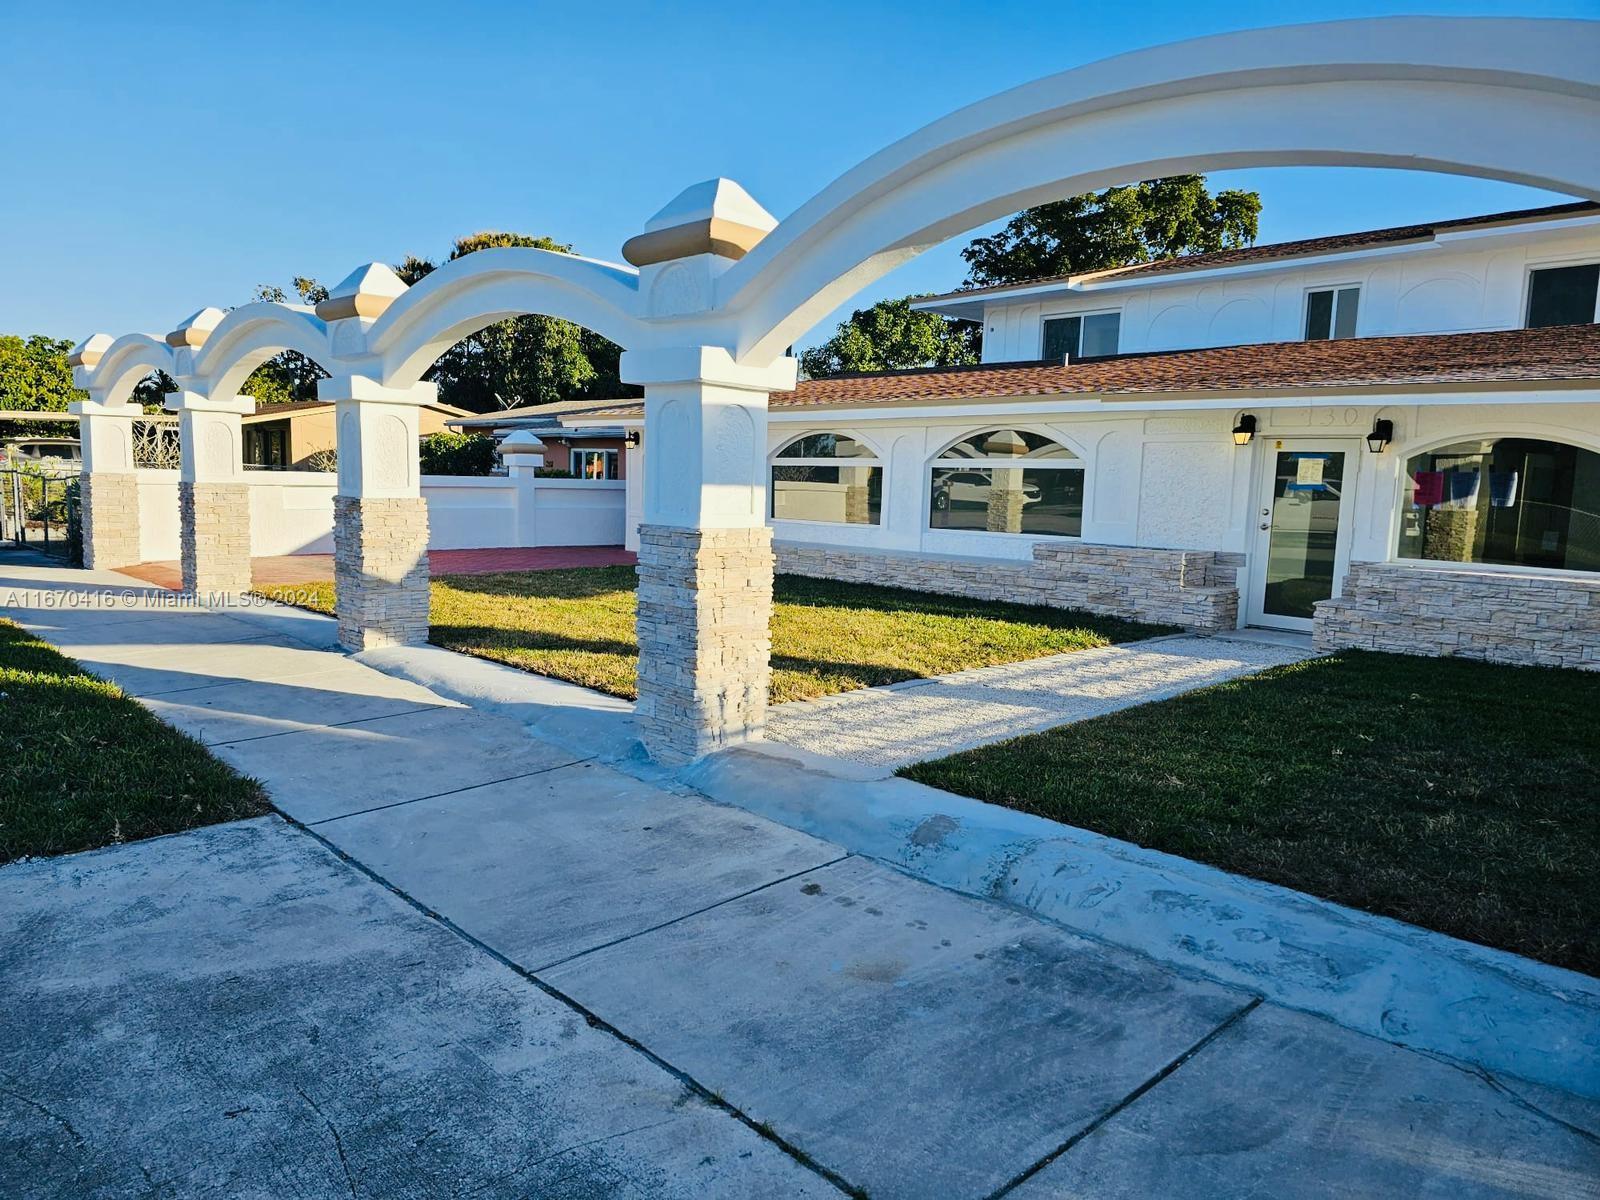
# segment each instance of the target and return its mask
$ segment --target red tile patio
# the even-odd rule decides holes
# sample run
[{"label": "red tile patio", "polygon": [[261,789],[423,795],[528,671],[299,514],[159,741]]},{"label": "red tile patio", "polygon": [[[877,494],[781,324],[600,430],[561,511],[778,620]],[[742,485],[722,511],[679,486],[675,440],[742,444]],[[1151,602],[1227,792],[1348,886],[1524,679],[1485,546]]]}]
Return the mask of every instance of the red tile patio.
[{"label": "red tile patio", "polygon": [[[636,564],[636,555],[619,546],[576,546],[572,547],[518,547],[434,550],[429,553],[431,575],[468,574]],[[335,572],[331,553],[257,557],[252,559],[252,578],[256,585],[313,583],[332,579]],[[176,560],[150,562],[119,568],[120,572],[175,591],[181,588],[181,568]]]}]

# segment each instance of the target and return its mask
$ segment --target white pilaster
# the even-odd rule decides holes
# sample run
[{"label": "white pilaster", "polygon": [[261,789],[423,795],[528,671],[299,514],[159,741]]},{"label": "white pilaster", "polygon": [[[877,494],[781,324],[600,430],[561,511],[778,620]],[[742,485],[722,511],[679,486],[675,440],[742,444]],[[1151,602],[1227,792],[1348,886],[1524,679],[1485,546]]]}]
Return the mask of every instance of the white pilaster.
[{"label": "white pilaster", "polygon": [[241,594],[251,588],[249,491],[243,475],[241,417],[254,411],[255,401],[248,397],[217,398],[181,387],[164,399],[165,408],[178,414],[180,438],[179,502],[180,506],[180,555],[184,591],[199,597]]},{"label": "white pilaster", "polygon": [[363,376],[345,376],[319,381],[318,397],[336,403],[338,493],[335,498],[335,571],[336,605],[341,642],[352,649],[425,643],[428,633],[429,572],[427,508],[420,494],[419,434],[420,406],[436,400],[436,387],[428,382],[394,389]]},{"label": "white pilaster", "polygon": [[638,640],[640,647],[638,722],[648,751],[663,762],[688,761],[723,747],[758,739],[763,735],[769,677],[772,562],[770,530],[766,526],[766,434],[768,393],[794,387],[795,363],[786,359],[766,368],[744,367],[718,346],[623,354],[622,377],[646,388],[646,418],[643,522],[639,530]]},{"label": "white pilaster", "polygon": [[85,567],[108,570],[141,561],[137,479],[135,475],[133,423],[142,413],[138,406],[127,403],[111,405],[92,400],[70,404],[68,411],[78,416],[82,459],[79,505]]}]

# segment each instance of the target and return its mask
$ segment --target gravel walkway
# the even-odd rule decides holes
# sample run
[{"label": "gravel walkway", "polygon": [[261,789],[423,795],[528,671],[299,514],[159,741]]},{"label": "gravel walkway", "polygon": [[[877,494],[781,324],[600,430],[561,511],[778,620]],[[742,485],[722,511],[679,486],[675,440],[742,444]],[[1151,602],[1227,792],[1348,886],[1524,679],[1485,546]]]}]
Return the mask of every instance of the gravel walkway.
[{"label": "gravel walkway", "polygon": [[1227,679],[1311,657],[1311,649],[1248,639],[1183,636],[1059,655],[776,706],[769,711],[767,736],[770,740],[874,766],[893,768],[1172,696]]}]

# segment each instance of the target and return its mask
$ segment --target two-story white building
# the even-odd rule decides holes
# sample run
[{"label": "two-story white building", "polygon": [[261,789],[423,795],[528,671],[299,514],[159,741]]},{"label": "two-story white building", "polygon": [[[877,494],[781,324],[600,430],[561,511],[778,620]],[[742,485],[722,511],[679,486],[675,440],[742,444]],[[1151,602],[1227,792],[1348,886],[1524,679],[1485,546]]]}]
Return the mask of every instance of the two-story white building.
[{"label": "two-story white building", "polygon": [[[1600,668],[1600,204],[1576,204],[1191,256],[1117,270],[929,297],[916,307],[983,322],[982,365],[819,379],[770,398],[770,510],[780,570],[1087,609],[1217,631],[1241,625],[1315,631],[1317,642]],[[604,420],[643,423],[637,407],[611,411]],[[628,472],[637,505],[639,471]]]}]

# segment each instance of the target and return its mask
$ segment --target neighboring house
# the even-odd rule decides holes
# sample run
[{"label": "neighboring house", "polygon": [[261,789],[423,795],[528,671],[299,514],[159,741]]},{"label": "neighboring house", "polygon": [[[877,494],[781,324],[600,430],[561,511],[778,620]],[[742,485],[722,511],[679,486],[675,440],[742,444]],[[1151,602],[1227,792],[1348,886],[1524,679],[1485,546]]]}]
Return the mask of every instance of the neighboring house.
[{"label": "neighboring house", "polygon": [[565,424],[566,419],[616,407],[619,401],[612,399],[599,401],[574,401],[510,408],[487,414],[469,414],[451,419],[448,423],[452,428],[465,432],[488,433],[499,439],[514,431],[532,432],[543,444],[546,469],[566,471],[579,478],[618,480],[626,477],[626,432],[616,424],[585,428],[574,428]]},{"label": "neighboring house", "polygon": [[[242,418],[243,462],[247,468],[292,469],[311,469],[317,466],[315,459],[319,453],[334,450],[336,445],[335,405],[329,402],[260,403],[254,413]],[[419,434],[424,435],[445,431],[450,420],[470,414],[451,405],[437,403],[421,406]]]},{"label": "neighboring house", "polygon": [[[983,321],[983,365],[818,379],[769,398],[770,508],[780,569],[1094,609],[1215,630],[1245,625],[1316,631],[1321,643],[1600,667],[1600,204],[1576,204],[1200,255],[1105,272],[929,297],[915,307]],[[641,405],[603,407],[570,421],[642,426]],[[629,472],[630,511],[637,520],[641,481]]]}]

